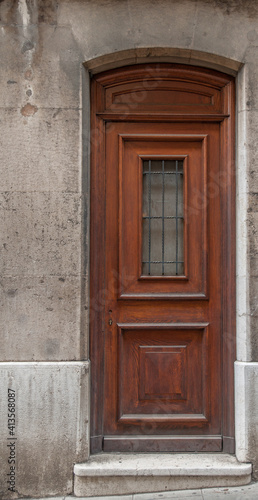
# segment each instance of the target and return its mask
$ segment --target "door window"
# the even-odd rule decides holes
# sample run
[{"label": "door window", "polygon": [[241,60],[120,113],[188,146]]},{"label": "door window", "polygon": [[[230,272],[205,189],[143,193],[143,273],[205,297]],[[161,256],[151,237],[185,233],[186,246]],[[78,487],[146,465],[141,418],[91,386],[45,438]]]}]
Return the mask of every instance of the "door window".
[{"label": "door window", "polygon": [[142,226],[142,274],[150,276],[173,276],[184,275],[184,216],[183,193],[183,160],[150,160],[143,160],[143,203]]}]

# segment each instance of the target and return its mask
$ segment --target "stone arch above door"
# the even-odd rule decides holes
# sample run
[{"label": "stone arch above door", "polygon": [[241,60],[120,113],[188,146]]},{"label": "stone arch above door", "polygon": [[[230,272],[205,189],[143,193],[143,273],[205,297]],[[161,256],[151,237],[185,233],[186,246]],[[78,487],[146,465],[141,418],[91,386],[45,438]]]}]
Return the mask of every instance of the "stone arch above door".
[{"label": "stone arch above door", "polygon": [[148,47],[144,48],[133,48],[101,55],[95,58],[89,59],[83,64],[91,74],[95,74],[104,71],[134,64],[153,63],[174,63],[185,64],[213,69],[235,76],[236,76],[239,70],[242,66],[242,62],[212,53],[183,48],[167,47]]}]

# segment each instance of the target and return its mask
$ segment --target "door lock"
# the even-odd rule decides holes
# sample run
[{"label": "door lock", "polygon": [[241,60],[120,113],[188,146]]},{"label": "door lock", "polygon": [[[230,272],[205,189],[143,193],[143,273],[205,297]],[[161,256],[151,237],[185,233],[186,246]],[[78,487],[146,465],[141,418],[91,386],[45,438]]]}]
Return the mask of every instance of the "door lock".
[{"label": "door lock", "polygon": [[113,322],[114,321],[110,318],[108,323],[109,323],[110,326],[112,326]]}]

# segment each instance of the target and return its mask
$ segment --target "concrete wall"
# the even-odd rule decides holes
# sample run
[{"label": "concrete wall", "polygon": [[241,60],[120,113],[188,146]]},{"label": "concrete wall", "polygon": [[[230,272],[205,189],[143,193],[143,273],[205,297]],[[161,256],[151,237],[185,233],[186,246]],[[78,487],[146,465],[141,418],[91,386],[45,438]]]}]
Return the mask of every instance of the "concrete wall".
[{"label": "concrete wall", "polygon": [[258,284],[257,232],[258,228],[258,157],[257,148],[258,102],[258,4],[256,0],[89,0],[1,0],[0,5],[0,158],[1,176],[0,209],[1,233],[1,352],[2,393],[1,444],[1,498],[18,497],[7,490],[8,457],[7,388],[16,390],[16,451],[16,488],[19,496],[37,496],[72,493],[72,462],[85,460],[88,455],[88,366],[87,357],[88,279],[88,156],[89,134],[88,75],[83,63],[93,71],[135,62],[154,61],[186,62],[221,69],[238,76],[237,125],[237,316],[238,360],[236,367],[237,390],[236,397],[237,456],[244,461],[253,460],[256,477],[258,466],[258,433],[256,423],[257,393],[254,389],[258,374],[258,311],[257,306]]}]

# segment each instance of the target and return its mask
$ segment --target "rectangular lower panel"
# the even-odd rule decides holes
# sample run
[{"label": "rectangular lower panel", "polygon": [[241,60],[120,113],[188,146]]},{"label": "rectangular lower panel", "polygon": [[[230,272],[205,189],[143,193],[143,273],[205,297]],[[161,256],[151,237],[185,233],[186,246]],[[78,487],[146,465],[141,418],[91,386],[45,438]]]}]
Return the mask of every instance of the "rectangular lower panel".
[{"label": "rectangular lower panel", "polygon": [[[170,422],[172,426],[175,419],[179,422],[191,426],[202,423],[206,426],[209,421],[209,401],[210,397],[209,380],[208,323],[169,323],[163,324],[159,323],[149,324],[131,323],[133,324],[118,324],[118,342],[119,350],[118,371],[119,375],[118,394],[118,425],[126,424],[143,427],[151,419],[161,428]],[[112,434],[111,430],[106,429],[106,434]],[[120,427],[117,431],[122,434]]]},{"label": "rectangular lower panel", "polygon": [[147,436],[104,436],[103,441],[103,452],[110,452],[116,451],[123,452],[217,452],[222,451],[222,436],[172,436],[174,437],[166,436]]}]

